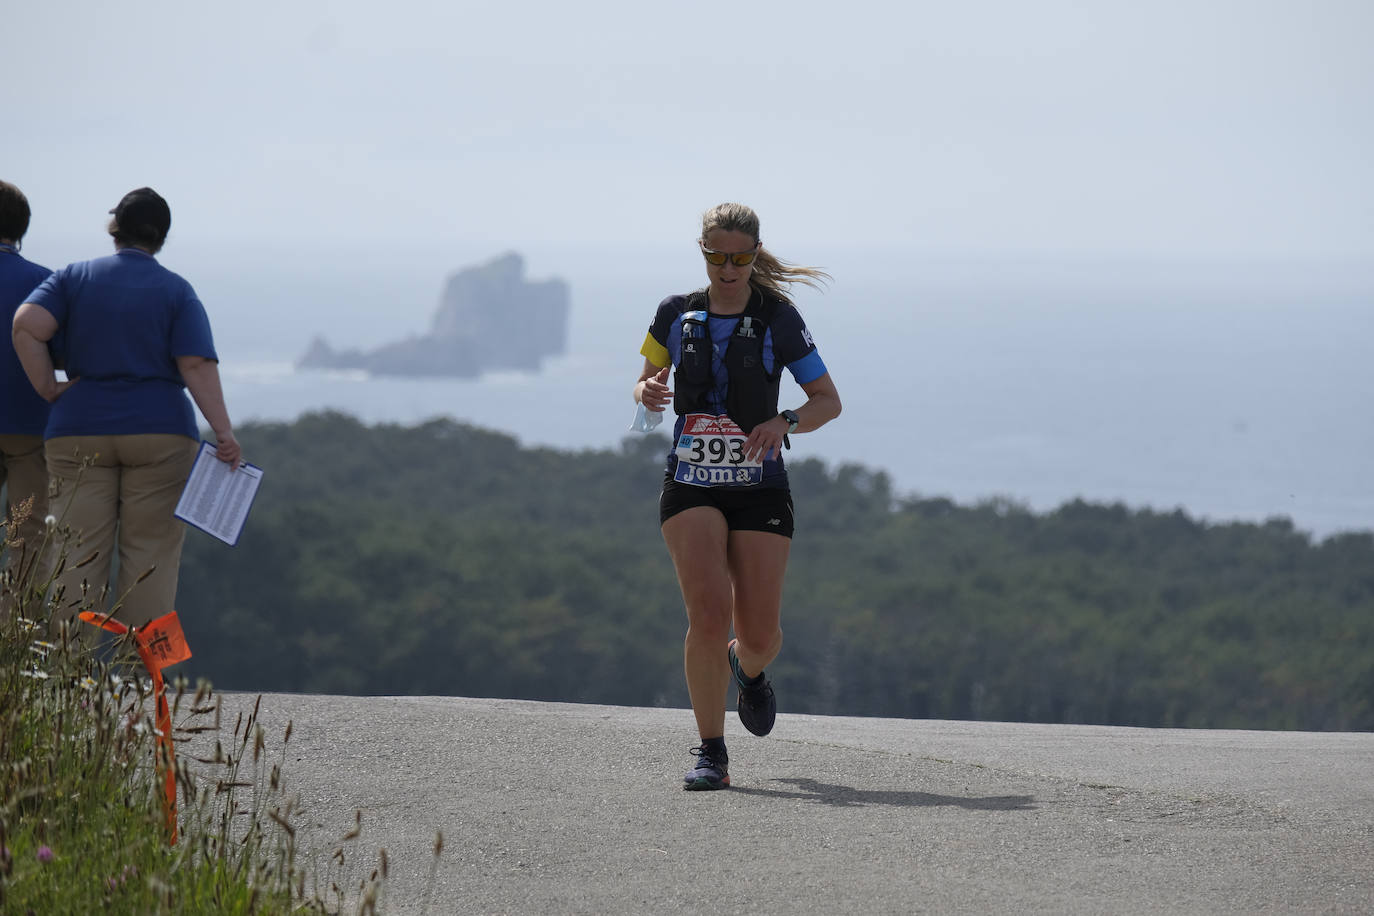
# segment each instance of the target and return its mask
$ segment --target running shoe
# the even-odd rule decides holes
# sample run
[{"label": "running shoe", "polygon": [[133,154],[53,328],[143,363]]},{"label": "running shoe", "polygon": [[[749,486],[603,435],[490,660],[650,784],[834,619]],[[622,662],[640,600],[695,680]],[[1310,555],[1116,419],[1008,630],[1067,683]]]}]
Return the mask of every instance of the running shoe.
[{"label": "running shoe", "polygon": [[765,736],[773,729],[776,716],[776,699],[771,685],[762,672],[752,681],[742,673],[735,650],[736,640],[731,640],[728,647],[729,662],[738,687],[737,710],[741,722],[749,732],[757,736]]},{"label": "running shoe", "polygon": [[684,789],[693,791],[704,790],[716,790],[728,788],[730,784],[727,759],[723,755],[717,759],[705,744],[690,750],[690,753],[697,757],[696,765],[684,775]]}]

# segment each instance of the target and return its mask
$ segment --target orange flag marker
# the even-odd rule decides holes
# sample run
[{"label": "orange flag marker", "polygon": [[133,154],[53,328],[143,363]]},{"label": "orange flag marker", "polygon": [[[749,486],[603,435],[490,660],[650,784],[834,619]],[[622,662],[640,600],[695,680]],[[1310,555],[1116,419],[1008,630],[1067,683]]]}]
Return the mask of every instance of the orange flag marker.
[{"label": "orange flag marker", "polygon": [[[164,793],[167,822],[171,844],[175,845],[178,838],[176,805],[175,758],[170,713],[162,670],[192,657],[177,614],[174,610],[135,631],[135,643],[140,657],[151,676],[156,704],[156,727],[159,733],[159,766],[164,770]],[[128,633],[129,627],[107,615],[88,611],[79,613],[80,619],[118,635]]]}]

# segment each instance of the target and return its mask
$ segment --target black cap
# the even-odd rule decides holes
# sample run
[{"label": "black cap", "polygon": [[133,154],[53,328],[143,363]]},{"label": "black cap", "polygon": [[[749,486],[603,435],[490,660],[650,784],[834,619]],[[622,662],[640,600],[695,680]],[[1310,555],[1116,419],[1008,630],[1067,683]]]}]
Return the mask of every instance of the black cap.
[{"label": "black cap", "polygon": [[171,218],[170,208],[164,199],[151,188],[145,187],[128,192],[111,211],[119,228],[133,235],[155,235],[159,241],[165,238],[170,228]]}]

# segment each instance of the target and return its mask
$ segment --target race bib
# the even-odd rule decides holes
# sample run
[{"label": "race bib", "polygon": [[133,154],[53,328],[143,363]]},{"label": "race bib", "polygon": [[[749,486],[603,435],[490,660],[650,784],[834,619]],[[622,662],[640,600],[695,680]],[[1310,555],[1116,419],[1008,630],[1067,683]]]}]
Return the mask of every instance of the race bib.
[{"label": "race bib", "polygon": [[747,436],[737,424],[727,416],[716,416],[700,413],[686,414],[682,431],[675,450],[678,460],[674,480],[686,484],[711,487],[722,486],[751,486],[762,483],[762,459],[745,460],[744,447]]}]

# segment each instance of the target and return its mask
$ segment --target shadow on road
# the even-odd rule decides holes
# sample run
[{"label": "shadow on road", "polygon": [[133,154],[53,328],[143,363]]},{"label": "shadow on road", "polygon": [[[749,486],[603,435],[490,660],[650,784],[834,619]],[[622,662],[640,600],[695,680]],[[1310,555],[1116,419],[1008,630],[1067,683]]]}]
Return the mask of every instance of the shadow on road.
[{"label": "shadow on road", "polygon": [[838,807],[869,805],[885,805],[899,807],[919,807],[952,806],[973,810],[1009,811],[1030,810],[1034,808],[1034,796],[1015,795],[1011,796],[971,797],[948,796],[915,791],[862,790],[840,785],[826,784],[807,778],[785,778],[772,781],[796,786],[796,791],[778,789],[747,787],[732,787],[730,792],[771,798],[809,800]]}]

